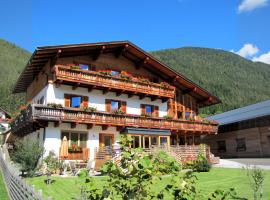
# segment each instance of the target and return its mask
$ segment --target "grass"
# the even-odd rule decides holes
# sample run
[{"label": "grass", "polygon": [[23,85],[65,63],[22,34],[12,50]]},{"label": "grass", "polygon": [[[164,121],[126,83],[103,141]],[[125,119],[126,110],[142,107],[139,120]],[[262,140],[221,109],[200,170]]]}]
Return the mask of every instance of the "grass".
[{"label": "grass", "polygon": [[8,194],[6,188],[3,178],[1,169],[0,172],[0,199],[3,200],[9,200]]},{"label": "grass", "polygon": [[[248,177],[246,175],[246,171],[239,169],[233,169],[213,168],[210,172],[200,173],[195,173],[198,179],[197,184],[199,190],[204,194],[208,194],[212,192],[217,189],[222,189],[226,190],[230,188],[235,188],[239,196],[249,199],[253,198],[252,190],[251,190]],[[55,182],[50,185],[46,185],[44,181],[46,177],[35,177],[27,180],[31,185],[35,185],[36,189],[43,189],[43,195],[47,197],[51,196],[54,200],[63,199],[70,199],[79,195],[80,193],[80,179],[75,177],[69,178],[54,177]],[[263,191],[264,191],[263,197],[270,197],[270,170],[265,171],[265,178]],[[164,185],[170,181],[170,177],[165,177],[162,183],[156,185],[154,189],[158,190]],[[101,177],[94,177],[97,185],[103,185],[107,178]]]}]

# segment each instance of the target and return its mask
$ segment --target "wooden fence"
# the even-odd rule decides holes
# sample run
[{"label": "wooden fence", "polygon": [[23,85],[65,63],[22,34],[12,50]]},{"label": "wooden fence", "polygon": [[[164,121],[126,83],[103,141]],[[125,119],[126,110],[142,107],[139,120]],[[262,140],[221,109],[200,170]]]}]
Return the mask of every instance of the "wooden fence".
[{"label": "wooden fence", "polygon": [[14,167],[10,162],[10,160],[8,152],[5,146],[4,147],[0,147],[0,167],[3,174],[4,180],[5,181],[9,196],[11,200],[42,200],[42,191],[40,190],[37,192],[35,192],[34,187],[29,186],[19,175],[20,174],[19,170]]}]

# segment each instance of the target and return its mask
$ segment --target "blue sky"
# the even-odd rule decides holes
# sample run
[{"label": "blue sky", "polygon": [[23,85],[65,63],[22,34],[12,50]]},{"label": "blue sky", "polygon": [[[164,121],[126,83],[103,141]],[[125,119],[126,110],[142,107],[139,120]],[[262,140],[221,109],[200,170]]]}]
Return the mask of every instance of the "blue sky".
[{"label": "blue sky", "polygon": [[268,0],[205,0],[201,1],[195,0],[138,0],[134,1],[120,0],[79,0],[75,1],[67,0],[16,0],[0,0],[0,37],[18,45],[32,52],[38,46],[62,44],[120,40],[129,40],[148,51],[170,48],[174,48],[186,46],[193,46],[217,48],[235,52],[250,59],[258,59],[269,52],[269,60],[270,58],[270,6]]}]

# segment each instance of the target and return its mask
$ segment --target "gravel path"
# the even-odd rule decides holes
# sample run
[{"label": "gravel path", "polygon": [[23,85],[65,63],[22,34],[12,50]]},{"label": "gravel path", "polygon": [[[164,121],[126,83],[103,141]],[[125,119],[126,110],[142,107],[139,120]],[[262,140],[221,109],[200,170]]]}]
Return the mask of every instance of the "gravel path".
[{"label": "gravel path", "polygon": [[220,163],[218,164],[213,165],[213,167],[231,168],[241,168],[249,166],[249,167],[253,167],[255,166],[262,169],[269,169],[270,171],[270,159],[266,158],[250,158],[244,159],[240,158],[242,159],[220,159]]}]

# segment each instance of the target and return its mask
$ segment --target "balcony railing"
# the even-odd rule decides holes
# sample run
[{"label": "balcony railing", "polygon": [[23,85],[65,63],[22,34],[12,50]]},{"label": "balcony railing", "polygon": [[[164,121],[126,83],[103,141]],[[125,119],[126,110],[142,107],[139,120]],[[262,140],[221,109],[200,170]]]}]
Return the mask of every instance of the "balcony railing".
[{"label": "balcony railing", "polygon": [[209,122],[198,121],[167,119],[162,118],[158,117],[145,117],[137,115],[122,114],[114,114],[105,112],[95,111],[84,111],[79,109],[69,108],[54,108],[42,105],[29,105],[26,110],[13,121],[12,126],[12,130],[16,132],[20,130],[28,123],[32,121],[47,121],[66,122],[78,124],[90,124],[110,126],[130,127],[151,128],[162,129],[166,129],[180,131],[189,131],[203,133],[216,133],[218,124]]},{"label": "balcony railing", "polygon": [[69,82],[83,86],[87,87],[88,86],[94,86],[98,88],[104,88],[116,91],[127,92],[125,93],[132,92],[136,94],[142,94],[151,96],[155,96],[169,98],[173,98],[175,94],[175,87],[173,86],[161,84],[150,82],[144,82],[132,80],[128,80],[124,78],[103,74],[99,72],[85,70],[75,69],[71,69],[70,67],[62,66],[55,66],[55,76],[56,74],[55,81],[62,81]]}]

